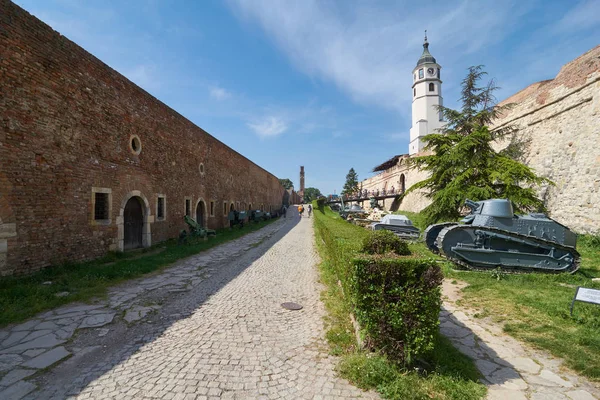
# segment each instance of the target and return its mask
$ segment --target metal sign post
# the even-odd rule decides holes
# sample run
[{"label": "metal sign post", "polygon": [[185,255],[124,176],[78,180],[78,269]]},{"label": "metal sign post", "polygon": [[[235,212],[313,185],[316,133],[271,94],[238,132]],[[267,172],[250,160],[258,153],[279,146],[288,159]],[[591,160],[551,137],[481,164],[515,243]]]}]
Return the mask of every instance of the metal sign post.
[{"label": "metal sign post", "polygon": [[600,305],[600,290],[594,289],[589,288],[577,287],[577,290],[571,304],[570,311],[570,315],[573,316],[573,309],[575,301],[579,301],[594,304]]}]

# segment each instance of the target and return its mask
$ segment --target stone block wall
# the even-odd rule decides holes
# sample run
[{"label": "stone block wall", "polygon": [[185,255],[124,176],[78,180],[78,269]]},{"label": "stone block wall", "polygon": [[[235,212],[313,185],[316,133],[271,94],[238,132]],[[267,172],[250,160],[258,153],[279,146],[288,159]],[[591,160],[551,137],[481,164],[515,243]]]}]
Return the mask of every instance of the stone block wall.
[{"label": "stone block wall", "polygon": [[[139,200],[144,213],[143,244],[147,246],[174,237],[186,226],[183,219],[188,199],[191,217],[195,217],[198,203],[204,212],[204,224],[211,228],[219,228],[227,225],[226,213],[232,205],[235,209],[261,208],[267,211],[280,208],[284,191],[276,177],[225,145],[159,101],[90,54],[8,0],[0,0],[0,275],[28,273],[53,264],[91,259],[123,247],[124,206],[132,196]],[[94,217],[95,192],[106,193],[110,201],[108,219],[97,221]],[[159,196],[164,206],[164,218],[157,218]]]}]

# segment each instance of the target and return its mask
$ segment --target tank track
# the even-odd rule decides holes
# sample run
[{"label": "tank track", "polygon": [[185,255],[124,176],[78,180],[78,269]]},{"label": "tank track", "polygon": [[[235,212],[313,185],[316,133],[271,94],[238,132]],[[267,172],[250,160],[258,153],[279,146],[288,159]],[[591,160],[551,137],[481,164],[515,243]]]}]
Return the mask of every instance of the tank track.
[{"label": "tank track", "polygon": [[[535,236],[519,234],[512,232],[496,228],[484,226],[458,225],[450,227],[453,229],[479,229],[503,234],[504,235],[528,240],[543,245],[550,245],[573,254],[574,260],[571,268],[563,271],[549,270],[542,270],[538,268],[530,267],[511,267],[497,266],[504,272],[513,274],[528,273],[534,272],[539,273],[559,273],[568,272],[573,275],[580,267],[580,255],[574,247],[562,245],[556,242],[541,239]],[[448,260],[454,263],[473,271],[484,272],[492,271],[495,269],[474,266],[458,258],[446,255],[443,251],[441,246],[437,245],[440,250],[439,254]],[[436,242],[441,241],[449,229],[444,228],[437,237]]]},{"label": "tank track", "polygon": [[430,225],[426,228],[423,234],[423,239],[427,247],[431,251],[435,254],[439,254],[439,248],[435,247],[431,247],[429,244],[429,240],[428,236],[430,235],[430,231],[434,229],[439,229],[439,233],[433,238],[433,242],[436,242],[437,238],[443,229],[450,226],[459,225],[455,222],[444,222],[446,223],[441,223]]}]

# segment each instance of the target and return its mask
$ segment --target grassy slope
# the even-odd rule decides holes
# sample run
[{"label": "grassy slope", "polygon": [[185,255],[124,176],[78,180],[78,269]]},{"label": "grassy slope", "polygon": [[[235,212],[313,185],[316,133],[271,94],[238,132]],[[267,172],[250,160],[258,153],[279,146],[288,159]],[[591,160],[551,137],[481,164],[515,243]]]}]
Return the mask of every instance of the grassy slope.
[{"label": "grassy slope", "polygon": [[[178,245],[176,240],[165,242],[142,251],[123,253],[112,253],[100,259],[85,263],[71,264],[47,268],[35,274],[24,277],[0,278],[0,327],[10,323],[19,322],[31,317],[40,312],[51,309],[70,302],[89,300],[94,297],[100,297],[106,294],[107,288],[120,282],[160,270],[178,260],[198,253],[225,242],[232,240],[259,229],[275,220],[249,224],[242,229],[238,228],[219,230],[216,237],[210,237],[207,241],[197,240],[187,245]],[[67,297],[55,297],[59,292],[70,292]],[[52,285],[43,285],[49,281]]]},{"label": "grassy slope", "polygon": [[[315,222],[317,246],[322,259],[321,270],[321,277],[328,289],[321,295],[329,313],[326,321],[327,329],[327,337],[333,354],[342,356],[340,371],[342,375],[361,388],[378,390],[384,397],[392,399],[481,399],[485,394],[486,388],[477,382],[479,374],[471,360],[457,351],[444,337],[438,337],[435,350],[424,360],[433,367],[425,376],[413,371],[402,370],[381,356],[358,350],[352,324],[349,317],[350,307],[338,279],[347,272],[351,258],[357,253],[362,240],[367,234],[367,230],[348,223],[327,208],[324,213],[315,208]],[[412,251],[423,252],[422,246],[411,245]]]},{"label": "grassy slope", "polygon": [[[446,277],[460,279],[470,284],[464,291],[464,297],[461,301],[463,306],[477,309],[480,317],[489,317],[505,326],[505,331],[512,336],[524,341],[564,359],[569,367],[594,380],[600,380],[600,306],[577,302],[571,318],[569,308],[577,286],[600,289],[600,282],[592,282],[586,275],[590,277],[600,276],[600,239],[588,236],[579,236],[578,249],[582,257],[580,273],[573,275],[568,274],[552,275],[541,274],[501,275],[500,280],[488,273],[460,271],[454,271],[449,263],[444,270]],[[408,216],[419,228],[424,229],[421,216],[417,213],[399,212]]]}]

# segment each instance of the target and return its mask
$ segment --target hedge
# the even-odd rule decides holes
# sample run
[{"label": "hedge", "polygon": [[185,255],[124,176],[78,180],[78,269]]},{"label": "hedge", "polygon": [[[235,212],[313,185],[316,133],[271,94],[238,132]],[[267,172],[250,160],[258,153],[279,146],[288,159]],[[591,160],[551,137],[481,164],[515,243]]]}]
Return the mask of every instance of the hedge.
[{"label": "hedge", "polygon": [[432,349],[438,329],[441,303],[440,286],[444,276],[434,260],[407,257],[385,258],[378,255],[371,256],[365,255],[353,260],[353,271],[351,275],[352,296],[355,313],[368,345],[382,352],[402,365],[410,365],[421,355]]}]

